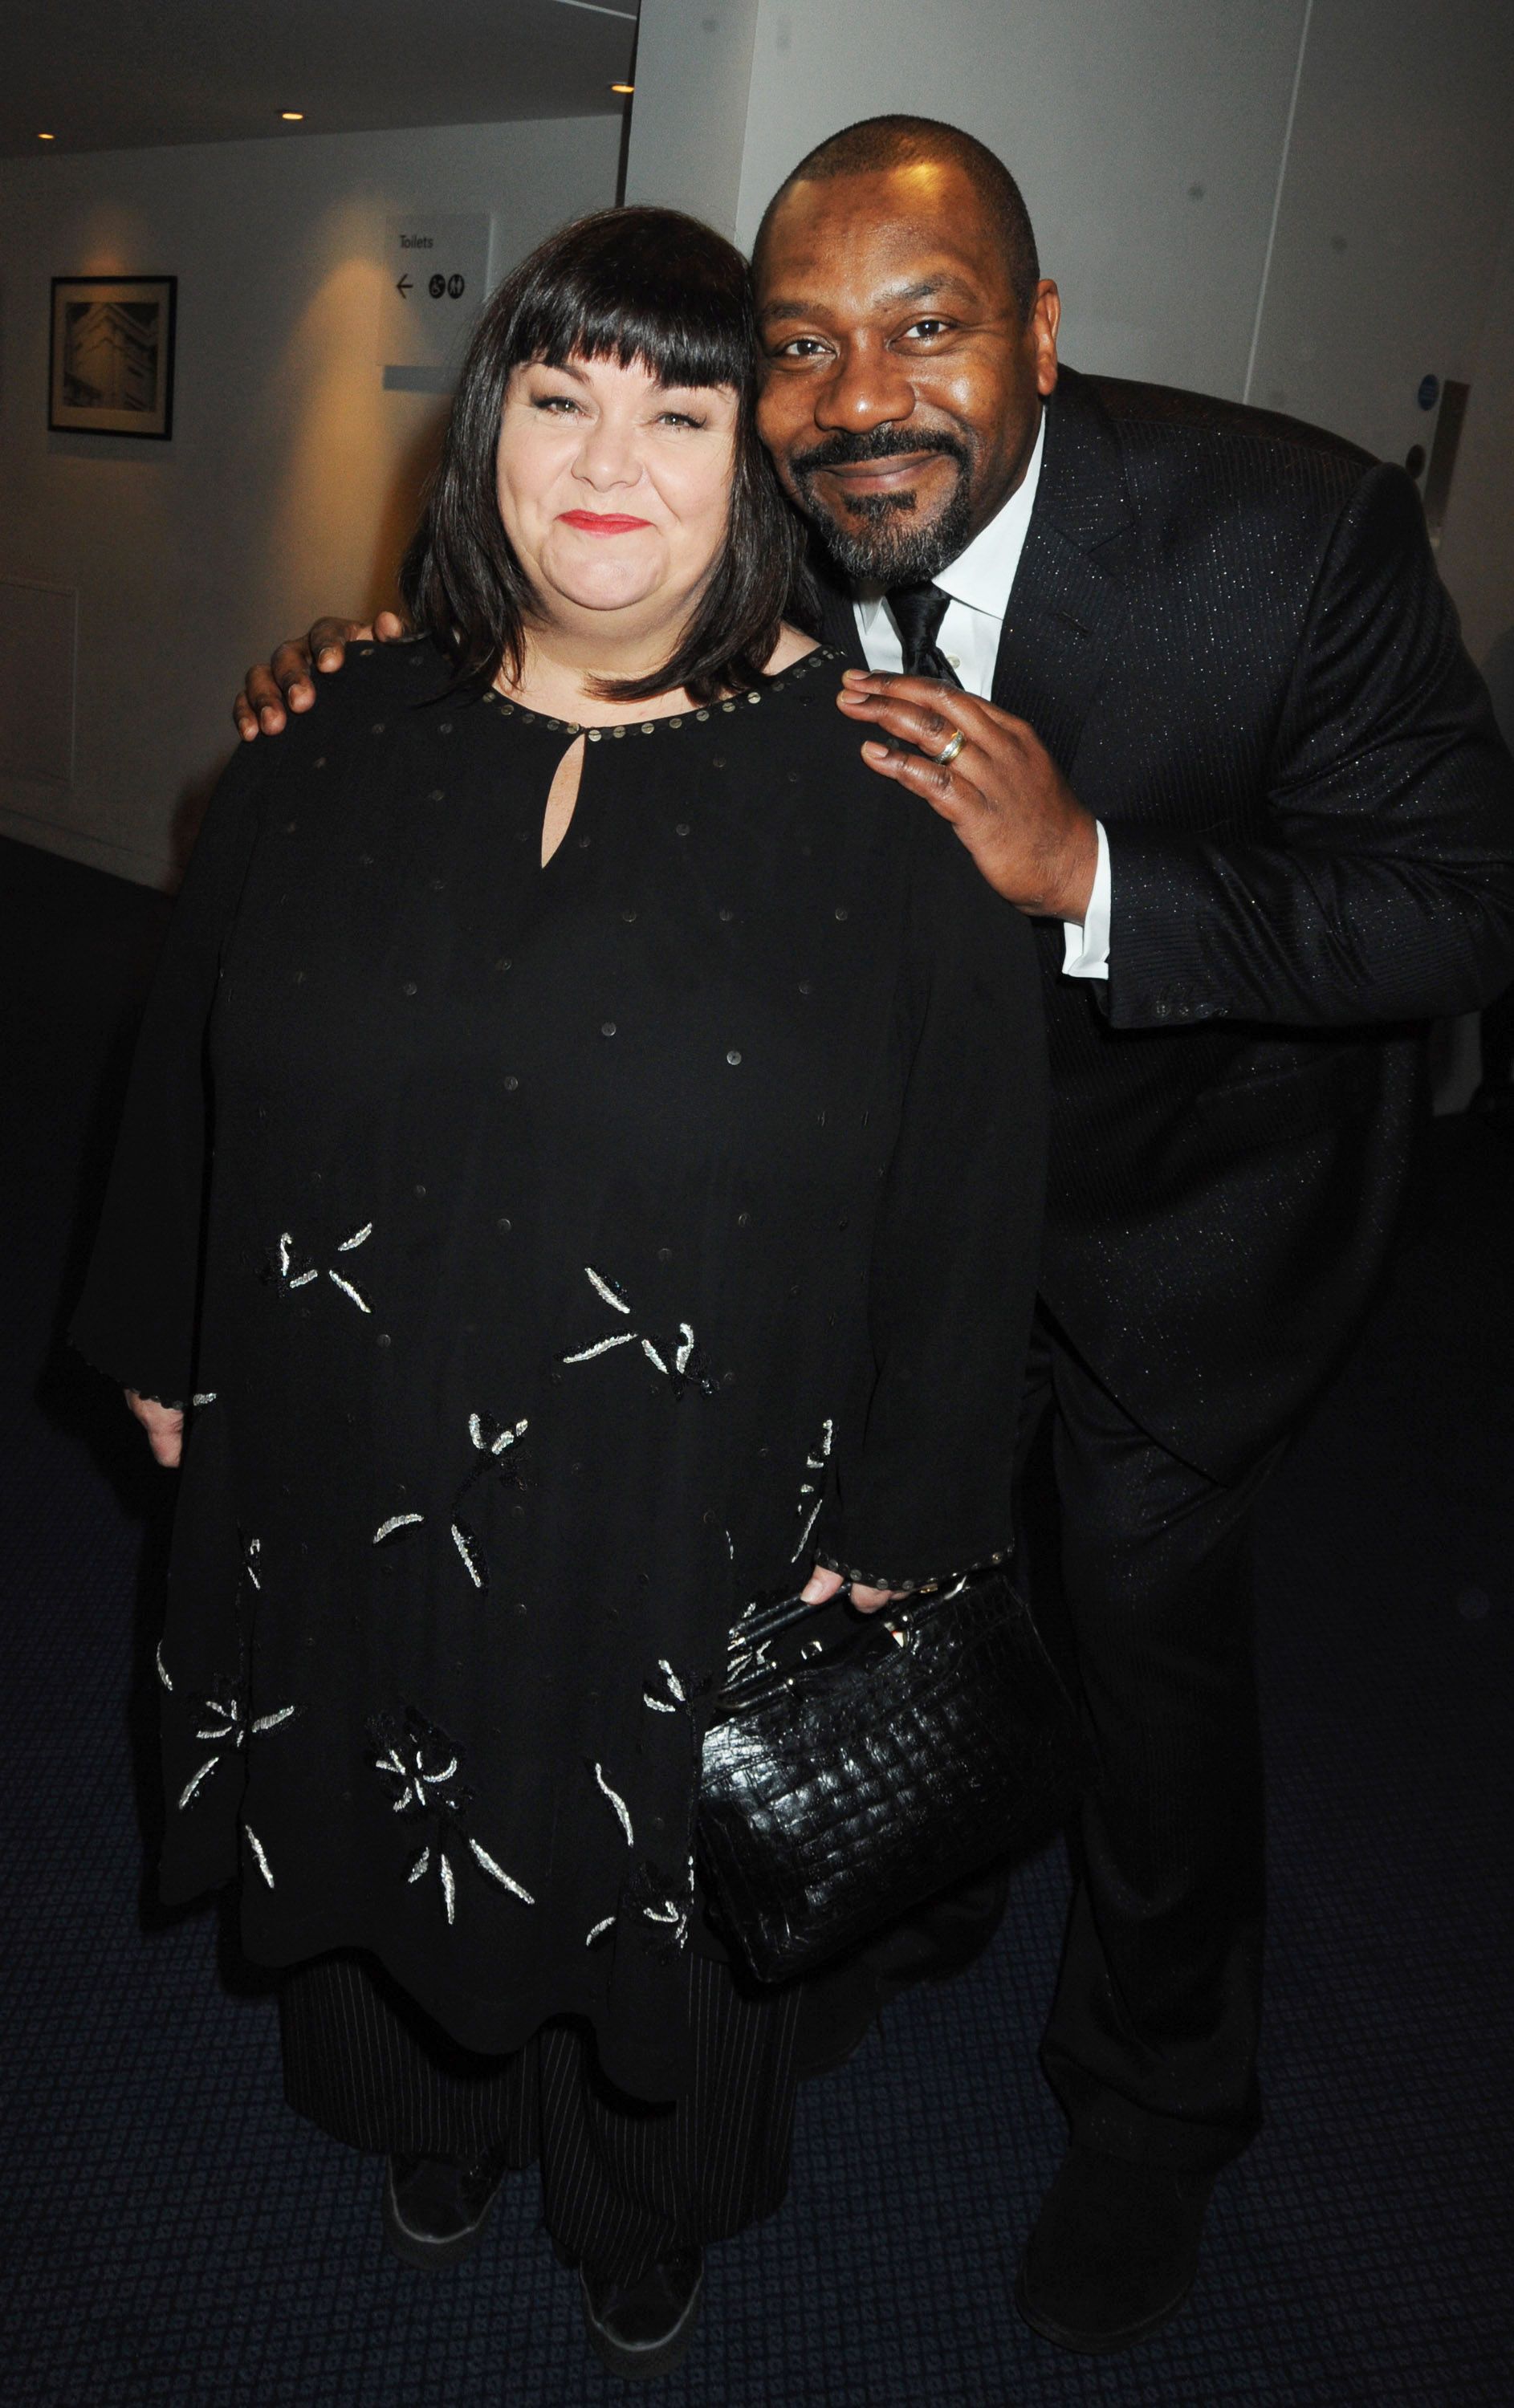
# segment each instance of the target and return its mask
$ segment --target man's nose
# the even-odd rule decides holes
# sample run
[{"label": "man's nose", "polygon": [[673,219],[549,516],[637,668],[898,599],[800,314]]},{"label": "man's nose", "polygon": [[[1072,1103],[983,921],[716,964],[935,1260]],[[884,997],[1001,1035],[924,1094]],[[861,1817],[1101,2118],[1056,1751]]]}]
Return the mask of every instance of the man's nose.
[{"label": "man's nose", "polygon": [[816,424],[833,431],[866,432],[880,424],[908,421],[916,403],[914,389],[901,364],[886,348],[853,344],[841,350],[835,366],[817,393],[814,415]]}]

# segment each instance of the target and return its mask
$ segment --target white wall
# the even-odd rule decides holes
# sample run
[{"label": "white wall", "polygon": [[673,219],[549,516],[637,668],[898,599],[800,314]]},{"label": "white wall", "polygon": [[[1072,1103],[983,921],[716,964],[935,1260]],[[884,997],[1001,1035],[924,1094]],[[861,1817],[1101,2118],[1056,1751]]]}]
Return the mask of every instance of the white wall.
[{"label": "white wall", "polygon": [[[384,215],[415,208],[494,213],[496,274],[559,221],[614,199],[620,116],[244,143],[0,162],[0,579],[79,590],[79,688],[73,786],[0,778],[0,830],[151,883],[171,879],[187,824],[230,745],[230,701],[247,665],[321,609],[366,610],[385,600],[445,405],[420,394],[382,391],[375,332]],[[49,279],[61,273],[175,273],[180,280],[174,436],[167,444],[47,433]]]},{"label": "white wall", "polygon": [[735,240],[748,126],[754,50],[761,0],[660,0],[641,12],[637,39],[634,102],[629,131],[626,199],[685,208]]},{"label": "white wall", "polygon": [[1471,393],[1440,550],[1440,567],[1458,602],[1468,646],[1486,674],[1506,739],[1514,747],[1514,202],[1510,203],[1480,332],[1465,364]]},{"label": "white wall", "polygon": [[700,208],[748,245],[769,196],[807,149],[844,123],[884,110],[910,110],[959,122],[1004,158],[1025,190],[1046,271],[1064,287],[1066,355],[1080,366],[1240,395],[1247,363],[1305,3],[1299,0],[868,0],[861,8],[744,0],[757,15],[738,199],[726,216],[727,178],[704,166],[702,136],[683,133],[729,108],[730,57],[693,37],[691,0],[643,0],[627,179],[627,199],[673,199]]},{"label": "white wall", "polygon": [[1415,398],[1423,377],[1469,379],[1489,295],[1506,208],[1514,190],[1514,9],[1494,0],[1314,0],[1248,398],[1344,433],[1381,457],[1402,459],[1413,443],[1430,444],[1435,424]]},{"label": "white wall", "polygon": [[1464,613],[1469,644],[1514,724],[1514,12],[1505,0],[869,0],[862,9],[756,0],[643,0],[626,196],[693,207],[749,245],[768,198],[807,149],[847,122],[891,109],[940,116],[974,133],[1006,160],[1026,192],[1044,265],[1063,291],[1062,353],[1076,366],[1245,397],[1332,427],[1388,457],[1434,436],[1414,397],[1422,375],[1470,380],[1473,391],[1441,551],[1442,569]]}]

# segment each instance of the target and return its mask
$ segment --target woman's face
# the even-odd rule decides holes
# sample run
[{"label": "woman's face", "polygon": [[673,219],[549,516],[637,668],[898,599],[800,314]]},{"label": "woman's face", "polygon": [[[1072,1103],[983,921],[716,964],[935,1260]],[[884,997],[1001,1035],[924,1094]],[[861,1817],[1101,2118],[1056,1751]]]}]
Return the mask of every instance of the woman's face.
[{"label": "woman's face", "polygon": [[629,612],[652,625],[686,616],[726,538],[734,466],[739,398],[730,387],[667,388],[643,367],[604,360],[577,360],[559,368],[535,363],[515,368],[507,388],[497,452],[497,497],[504,528],[546,621],[579,621],[583,612]]}]

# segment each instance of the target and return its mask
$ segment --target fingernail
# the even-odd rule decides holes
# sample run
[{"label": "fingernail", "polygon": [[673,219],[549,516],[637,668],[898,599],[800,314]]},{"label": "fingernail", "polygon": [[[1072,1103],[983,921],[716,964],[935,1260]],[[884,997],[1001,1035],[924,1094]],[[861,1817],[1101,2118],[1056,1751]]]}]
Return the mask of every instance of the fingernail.
[{"label": "fingernail", "polygon": [[861,749],[864,757],[882,759],[887,757],[888,747],[880,741],[872,740],[864,743]]},{"label": "fingernail", "polygon": [[338,666],[339,656],[335,648],[327,647],[318,656],[318,666],[324,670],[333,669]]}]

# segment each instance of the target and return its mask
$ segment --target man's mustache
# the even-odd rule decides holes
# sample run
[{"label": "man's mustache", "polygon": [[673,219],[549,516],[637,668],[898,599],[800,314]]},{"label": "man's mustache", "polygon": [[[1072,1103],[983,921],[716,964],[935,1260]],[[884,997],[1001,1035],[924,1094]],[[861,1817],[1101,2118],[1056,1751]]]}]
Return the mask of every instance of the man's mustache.
[{"label": "man's mustache", "polygon": [[971,465],[968,446],[960,438],[938,430],[912,435],[900,428],[880,427],[869,433],[853,435],[839,432],[806,452],[791,455],[787,465],[792,475],[802,478],[832,467],[872,463],[889,458],[938,452],[954,460],[965,471]]}]

